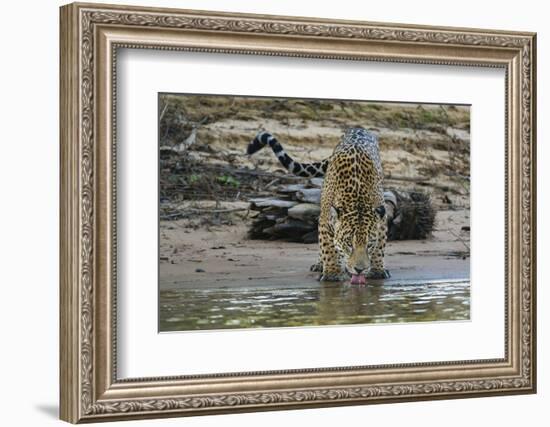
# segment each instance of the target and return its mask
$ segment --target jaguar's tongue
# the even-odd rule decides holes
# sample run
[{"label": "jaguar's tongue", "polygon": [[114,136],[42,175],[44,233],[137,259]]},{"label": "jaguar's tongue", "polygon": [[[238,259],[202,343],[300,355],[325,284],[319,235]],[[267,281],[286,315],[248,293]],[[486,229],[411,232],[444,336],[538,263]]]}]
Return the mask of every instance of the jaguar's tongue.
[{"label": "jaguar's tongue", "polygon": [[351,280],[351,284],[358,285],[364,285],[366,284],[366,280],[365,276],[362,275],[352,274]]}]

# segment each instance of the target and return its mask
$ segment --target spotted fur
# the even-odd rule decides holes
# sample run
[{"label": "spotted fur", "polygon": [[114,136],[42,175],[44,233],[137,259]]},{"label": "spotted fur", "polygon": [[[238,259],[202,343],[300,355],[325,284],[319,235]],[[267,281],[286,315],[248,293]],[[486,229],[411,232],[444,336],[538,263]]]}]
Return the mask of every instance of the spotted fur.
[{"label": "spotted fur", "polygon": [[320,248],[319,261],[311,267],[312,271],[322,272],[320,279],[326,281],[339,281],[346,280],[349,274],[363,274],[368,278],[388,278],[390,273],[384,268],[384,256],[387,234],[387,226],[382,184],[383,174],[379,151],[378,139],[373,133],[361,128],[351,128],[346,130],[341,141],[336,147],[330,157],[319,163],[305,164],[296,162],[286,154],[278,141],[268,133],[261,133],[249,144],[248,153],[252,154],[264,146],[269,144],[286,169],[300,176],[325,176],[321,200],[321,210],[319,220],[319,236]]}]

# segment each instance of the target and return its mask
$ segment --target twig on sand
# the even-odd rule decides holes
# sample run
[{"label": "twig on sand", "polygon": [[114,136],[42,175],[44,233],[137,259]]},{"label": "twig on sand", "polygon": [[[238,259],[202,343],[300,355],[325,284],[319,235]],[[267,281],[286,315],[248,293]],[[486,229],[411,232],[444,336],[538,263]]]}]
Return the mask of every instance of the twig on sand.
[{"label": "twig on sand", "polygon": [[163,108],[160,114],[159,121],[160,122],[161,122],[168,107],[168,103],[165,103]]},{"label": "twig on sand", "polygon": [[202,209],[198,208],[186,208],[181,210],[181,211],[168,214],[161,215],[160,218],[162,220],[171,220],[179,218],[183,218],[187,214],[206,214],[210,213],[211,214],[215,214],[232,213],[242,211],[249,211],[248,207],[243,208],[239,208],[219,209],[210,209],[206,208]]},{"label": "twig on sand", "polygon": [[184,210],[184,212],[199,213],[229,213],[243,211],[247,211],[249,210],[248,206],[243,208],[239,208],[217,209],[209,209],[189,208]]},{"label": "twig on sand", "polygon": [[386,175],[383,179],[390,180],[400,181],[415,182],[426,182],[431,178],[419,176],[415,177],[402,176],[394,175]]},{"label": "twig on sand", "polygon": [[274,173],[257,170],[249,169],[234,169],[230,168],[220,165],[213,165],[209,167],[212,171],[213,170],[223,171],[229,173],[241,175],[246,175],[262,177],[268,177],[275,178],[278,180],[288,180],[292,181],[297,180],[301,180],[305,179],[297,176],[289,175],[285,175]]},{"label": "twig on sand", "polygon": [[270,187],[281,180],[280,179],[279,177],[272,180],[265,185],[263,187],[264,190],[266,190]]},{"label": "twig on sand", "polygon": [[450,229],[446,229],[445,231],[446,231],[453,236],[461,243],[463,244],[468,251],[469,253],[470,251],[470,247],[465,241],[465,240],[455,233]]}]

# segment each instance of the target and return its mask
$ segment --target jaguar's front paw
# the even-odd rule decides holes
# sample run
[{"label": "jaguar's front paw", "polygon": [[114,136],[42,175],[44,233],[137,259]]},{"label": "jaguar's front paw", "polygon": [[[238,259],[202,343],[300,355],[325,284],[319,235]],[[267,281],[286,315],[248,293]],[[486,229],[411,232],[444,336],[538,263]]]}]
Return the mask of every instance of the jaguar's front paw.
[{"label": "jaguar's front paw", "polygon": [[315,272],[322,272],[323,270],[323,266],[321,262],[318,262],[310,266],[310,271]]},{"label": "jaguar's front paw", "polygon": [[320,281],[333,282],[340,282],[345,281],[348,279],[348,275],[344,272],[341,272],[337,273],[323,273],[320,278]]},{"label": "jaguar's front paw", "polygon": [[380,270],[370,269],[366,274],[366,278],[369,279],[387,279],[391,277],[391,276],[390,272],[386,269]]}]

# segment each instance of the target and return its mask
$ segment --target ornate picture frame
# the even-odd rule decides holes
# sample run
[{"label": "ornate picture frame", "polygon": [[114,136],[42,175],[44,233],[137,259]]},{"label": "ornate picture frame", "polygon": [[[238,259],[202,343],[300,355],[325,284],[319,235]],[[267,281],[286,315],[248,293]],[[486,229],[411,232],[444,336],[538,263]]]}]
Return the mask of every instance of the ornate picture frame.
[{"label": "ornate picture frame", "polygon": [[[75,3],[60,8],[61,28],[60,133],[61,137],[60,302],[60,352],[61,418],[71,423],[268,410],[530,393],[536,392],[536,126],[536,35],[532,33],[361,22]],[[332,368],[192,376],[125,379],[117,379],[116,290],[116,163],[116,75],[115,68],[118,48],[186,51],[403,63],[498,67],[505,70],[506,140],[505,285],[505,358],[499,359]]]}]

